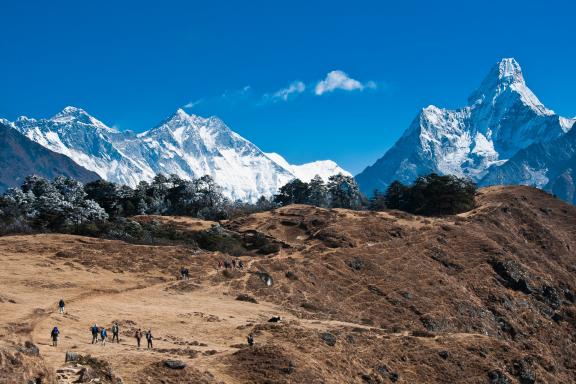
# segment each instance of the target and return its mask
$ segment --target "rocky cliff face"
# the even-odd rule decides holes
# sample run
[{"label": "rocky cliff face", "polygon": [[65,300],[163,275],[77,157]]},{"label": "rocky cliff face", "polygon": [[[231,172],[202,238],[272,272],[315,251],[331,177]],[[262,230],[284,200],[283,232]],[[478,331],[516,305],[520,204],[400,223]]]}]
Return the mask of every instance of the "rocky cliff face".
[{"label": "rocky cliff face", "polygon": [[74,178],[83,182],[93,181],[99,179],[98,175],[80,166],[66,156],[53,152],[30,140],[2,122],[0,121],[0,161],[0,191],[4,191],[8,188],[21,186],[25,176],[34,174],[51,179],[57,176],[62,175]]}]

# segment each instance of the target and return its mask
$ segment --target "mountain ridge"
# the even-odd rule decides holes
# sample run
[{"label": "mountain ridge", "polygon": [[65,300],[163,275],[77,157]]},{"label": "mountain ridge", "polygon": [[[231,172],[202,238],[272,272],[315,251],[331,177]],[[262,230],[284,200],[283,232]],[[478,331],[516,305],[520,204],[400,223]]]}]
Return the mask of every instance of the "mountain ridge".
[{"label": "mountain ridge", "polygon": [[[80,165],[95,172],[103,179],[135,187],[140,181],[150,181],[157,173],[174,174],[184,178],[200,177],[206,175],[212,176],[229,198],[253,202],[262,196],[271,196],[283,185],[297,176],[294,171],[302,168],[278,164],[255,145],[232,130],[219,117],[211,116],[206,118],[196,115],[189,115],[181,108],[153,128],[136,134],[130,131],[121,132],[109,127],[80,108],[68,106],[49,119],[35,119],[22,116],[13,122],[5,122],[28,138],[53,151],[67,156]],[[334,163],[311,163],[305,168],[315,170],[325,178],[337,171],[347,173]]]}]

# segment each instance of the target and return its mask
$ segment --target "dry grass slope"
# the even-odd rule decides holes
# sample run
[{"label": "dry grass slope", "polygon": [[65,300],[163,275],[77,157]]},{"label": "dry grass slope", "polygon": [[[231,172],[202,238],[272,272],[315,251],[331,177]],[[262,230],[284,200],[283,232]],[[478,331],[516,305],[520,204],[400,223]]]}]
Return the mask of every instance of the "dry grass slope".
[{"label": "dry grass slope", "polygon": [[[377,213],[292,206],[223,223],[224,228],[245,237],[264,236],[282,245],[278,252],[267,255],[252,254],[241,257],[247,268],[224,274],[216,268],[218,261],[232,256],[177,246],[146,246],[67,235],[12,236],[0,238],[0,383],[24,383],[43,376],[43,383],[66,383],[57,373],[63,369],[66,350],[92,356],[107,369],[92,369],[81,382],[89,382],[97,376],[101,383],[264,383],[576,383],[576,253],[576,209],[538,190],[525,187],[493,187],[480,190],[477,209],[462,215],[428,219],[394,211]],[[120,344],[91,345],[89,328],[93,323],[108,326],[117,320],[122,328]],[[133,334],[137,328],[152,329],[155,336],[154,350],[136,349]],[[213,224],[178,218],[164,218],[184,230],[206,230]],[[57,324],[63,333],[58,347],[50,346],[49,330]],[[189,266],[192,278],[184,283],[175,279],[180,266]],[[180,371],[163,366],[165,359],[179,359],[188,365]],[[54,307],[61,296],[67,300],[67,314],[59,315]],[[249,332],[255,335],[256,345],[248,348],[244,342]],[[255,298],[255,302],[236,300],[242,294]],[[273,315],[283,316],[280,323],[266,322]],[[270,277],[272,286],[264,283]]]}]

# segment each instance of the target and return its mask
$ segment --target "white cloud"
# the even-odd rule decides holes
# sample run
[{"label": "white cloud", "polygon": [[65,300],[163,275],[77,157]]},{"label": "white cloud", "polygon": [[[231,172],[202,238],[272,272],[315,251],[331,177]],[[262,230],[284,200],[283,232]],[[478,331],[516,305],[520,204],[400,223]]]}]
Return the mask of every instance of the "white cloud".
[{"label": "white cloud", "polygon": [[319,96],[325,93],[332,92],[336,90],[352,91],[357,90],[363,90],[368,88],[372,89],[376,88],[376,83],[372,81],[367,82],[363,84],[363,83],[350,77],[344,72],[340,70],[335,70],[330,72],[326,75],[325,79],[318,82],[315,87],[315,94]]},{"label": "white cloud", "polygon": [[274,93],[271,97],[274,100],[281,100],[286,101],[289,99],[290,95],[294,94],[303,93],[306,89],[306,85],[301,81],[294,81],[286,88],[281,89]]},{"label": "white cloud", "polygon": [[199,104],[203,101],[201,98],[200,100],[194,101],[192,101],[183,106],[183,108],[189,109],[193,108]]}]

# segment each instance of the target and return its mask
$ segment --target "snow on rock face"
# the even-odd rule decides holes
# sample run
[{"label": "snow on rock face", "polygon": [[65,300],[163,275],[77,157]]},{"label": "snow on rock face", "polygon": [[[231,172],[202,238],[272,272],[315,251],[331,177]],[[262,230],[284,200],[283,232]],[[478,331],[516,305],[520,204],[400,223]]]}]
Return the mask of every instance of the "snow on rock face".
[{"label": "snow on rock face", "polygon": [[326,160],[316,161],[299,165],[291,165],[280,155],[276,153],[266,153],[267,156],[283,168],[288,170],[297,178],[304,182],[308,182],[313,179],[316,175],[320,176],[326,182],[330,176],[341,174],[348,176],[352,176],[349,172],[341,168],[338,164],[331,160]]},{"label": "snow on rock face", "polygon": [[[81,109],[67,106],[63,111],[48,119],[30,119],[23,116],[9,125],[22,133],[30,139],[55,152],[66,155],[82,166],[95,172],[104,179],[134,187],[141,181],[150,181],[157,173],[174,174],[186,179],[210,175],[221,186],[228,197],[245,201],[255,201],[261,196],[271,196],[281,187],[296,176],[291,166],[280,164],[266,155],[256,146],[228,128],[221,120],[215,117],[206,118],[188,114],[180,109],[157,127],[139,134],[128,132],[119,132],[107,126]],[[334,163],[316,165],[317,172],[323,175],[341,169]]]},{"label": "snow on rock face", "polygon": [[[574,124],[574,120],[561,118],[545,107],[527,86],[520,66],[513,58],[507,58],[496,64],[490,71],[477,90],[469,96],[469,106],[456,110],[449,110],[431,106],[423,109],[395,145],[379,160],[356,177],[363,192],[370,193],[375,189],[383,190],[393,181],[411,182],[418,176],[431,172],[469,177],[476,181],[481,180],[493,169],[502,165],[520,150],[538,142],[550,142],[565,134]],[[543,182],[543,170],[531,170],[534,181]]]}]

